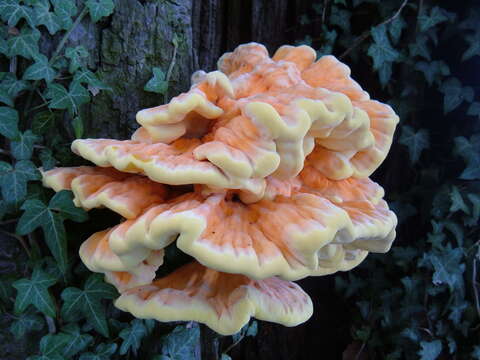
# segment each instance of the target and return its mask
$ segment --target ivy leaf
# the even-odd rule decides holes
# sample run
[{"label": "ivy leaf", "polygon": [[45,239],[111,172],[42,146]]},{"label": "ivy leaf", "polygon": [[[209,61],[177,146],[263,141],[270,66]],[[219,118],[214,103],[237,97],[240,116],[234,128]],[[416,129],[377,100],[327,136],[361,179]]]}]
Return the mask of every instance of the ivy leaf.
[{"label": "ivy leaf", "polygon": [[1,106],[0,109],[0,134],[7,138],[12,139],[16,138],[19,134],[18,127],[18,111],[9,107],[5,107]]},{"label": "ivy leaf", "polygon": [[14,320],[10,327],[10,331],[18,340],[28,333],[42,330],[44,323],[43,318],[37,315],[32,312],[26,312],[19,315],[19,317]]},{"label": "ivy leaf", "polygon": [[476,359],[480,360],[480,345],[476,345],[473,349],[472,353],[471,354],[472,358],[478,360]]},{"label": "ivy leaf", "polygon": [[441,85],[440,90],[444,95],[444,112],[445,114],[455,109],[464,101],[472,102],[474,95],[474,90],[469,86],[462,86],[461,82],[456,78],[450,78]]},{"label": "ivy leaf", "polygon": [[55,307],[53,298],[47,289],[56,283],[56,279],[39,268],[38,267],[33,270],[33,273],[31,279],[24,278],[14,282],[12,285],[17,290],[17,294],[15,302],[15,311],[18,313],[23,312],[30,304],[46,315],[51,317],[55,317]]},{"label": "ivy leaf", "polygon": [[474,56],[476,56],[480,55],[480,32],[476,32],[476,34],[469,34],[465,36],[465,39],[469,45],[468,49],[463,53],[462,57],[462,61],[464,61],[468,60]]},{"label": "ivy leaf", "polygon": [[25,80],[40,80],[45,79],[46,82],[49,83],[54,80],[56,74],[55,71],[49,64],[47,57],[41,54],[35,58],[35,63],[29,66],[25,71],[23,78]]},{"label": "ivy leaf", "polygon": [[72,27],[73,23],[71,18],[77,14],[77,8],[74,0],[50,0],[54,7],[54,11],[58,18],[60,22],[61,28],[67,30]]},{"label": "ivy leaf", "polygon": [[441,78],[450,75],[450,70],[447,64],[443,61],[434,61],[430,62],[420,61],[415,65],[415,69],[422,72],[424,74],[425,78],[430,86],[434,83],[440,84]]},{"label": "ivy leaf", "polygon": [[431,10],[429,15],[423,14],[418,17],[420,27],[420,31],[426,31],[431,28],[439,24],[448,20],[447,16],[444,13],[442,9],[437,6],[436,6],[431,9]]},{"label": "ivy leaf", "polygon": [[84,129],[83,122],[80,116],[76,116],[72,121],[72,126],[74,130],[75,137],[78,139],[82,137],[84,132]]},{"label": "ivy leaf", "polygon": [[111,90],[111,88],[102,83],[94,73],[89,70],[84,69],[80,69],[82,70],[77,71],[74,76],[74,81],[92,86],[102,90],[104,89],[109,90]]},{"label": "ivy leaf", "polygon": [[480,196],[470,193],[471,194],[467,194],[467,198],[468,198],[472,205],[472,209],[471,222],[472,226],[477,224],[480,217]]},{"label": "ivy leaf", "polygon": [[9,56],[11,57],[19,55],[28,59],[33,59],[37,57],[39,53],[38,42],[40,38],[40,32],[35,29],[31,29],[24,25],[21,30],[20,34],[16,36],[10,38],[7,43],[9,50]]},{"label": "ivy leaf", "polygon": [[125,355],[131,349],[135,355],[140,346],[142,338],[147,334],[147,330],[141,319],[136,319],[131,322],[131,326],[123,330],[118,334],[123,340],[119,351],[120,355]]},{"label": "ivy leaf", "polygon": [[476,134],[471,136],[470,141],[464,137],[457,137],[453,139],[455,144],[454,151],[455,153],[463,158],[467,165],[459,177],[461,179],[467,180],[471,180],[480,179],[480,134]]},{"label": "ivy leaf", "polygon": [[430,342],[424,341],[420,342],[421,349],[418,353],[419,356],[420,354],[420,360],[433,360],[437,359],[440,354],[442,350],[442,344],[440,340],[435,340]]},{"label": "ivy leaf", "polygon": [[165,75],[164,73],[160,68],[154,67],[152,71],[153,71],[153,76],[147,83],[144,88],[145,91],[153,92],[155,93],[164,94],[167,92],[168,88],[168,83],[165,79]]},{"label": "ivy leaf", "polygon": [[75,48],[69,47],[65,50],[65,54],[66,58],[70,59],[69,71],[72,75],[73,74],[82,66],[82,58],[86,58],[89,55],[87,50],[82,46],[76,46]]},{"label": "ivy leaf", "polygon": [[95,353],[90,352],[83,354],[80,356],[80,360],[110,360],[111,355],[112,355],[116,352],[117,348],[117,344],[113,343],[109,344],[100,343],[96,348]]},{"label": "ivy leaf", "polygon": [[200,333],[198,325],[194,324],[190,329],[184,326],[178,326],[174,328],[174,330],[162,338],[162,355],[167,356],[169,360],[174,360],[193,359],[194,357],[195,345],[199,340]]},{"label": "ivy leaf", "polygon": [[403,29],[407,27],[406,23],[401,16],[397,16],[389,25],[388,27],[388,31],[391,37],[393,44],[397,44],[400,39],[401,35]]},{"label": "ivy leaf", "polygon": [[60,356],[61,359],[64,359],[60,355],[65,347],[70,342],[71,338],[68,334],[62,333],[56,334],[49,334],[43,337],[40,342],[40,351],[43,356],[51,357],[52,356]]},{"label": "ivy leaf", "polygon": [[99,275],[93,274],[87,280],[83,290],[73,287],[66,288],[61,295],[64,302],[61,311],[62,317],[67,321],[75,321],[83,317],[100,333],[108,338],[109,334],[104,308],[101,303],[102,299],[114,299],[117,295],[115,290],[111,285],[104,283]]},{"label": "ivy leaf", "polygon": [[470,212],[468,207],[464,201],[462,196],[460,192],[456,186],[452,186],[452,188],[450,194],[449,194],[451,202],[450,211],[452,213],[462,210],[464,213],[469,214]]},{"label": "ivy leaf", "polygon": [[428,39],[427,36],[423,35],[418,35],[415,39],[415,43],[410,43],[409,46],[409,51],[410,57],[420,56],[428,60],[429,61],[431,61],[431,58],[430,51],[427,44]]},{"label": "ivy leaf", "polygon": [[368,54],[373,60],[373,68],[380,73],[380,79],[383,86],[389,81],[391,74],[391,63],[398,60],[400,53],[392,47],[388,38],[385,24],[380,26],[374,27],[370,30],[374,41],[370,46],[368,50]]},{"label": "ivy leaf", "polygon": [[55,115],[53,112],[49,111],[45,111],[36,114],[32,122],[32,132],[38,135],[41,135],[45,133],[50,130],[53,126],[55,121]]},{"label": "ivy leaf", "polygon": [[18,80],[14,74],[10,73],[4,73],[1,75],[0,90],[0,101],[8,105],[13,107],[15,97],[22,91],[28,88],[27,82],[22,80]]},{"label": "ivy leaf", "polygon": [[423,150],[429,148],[429,135],[427,130],[421,129],[416,132],[412,127],[406,125],[402,127],[402,133],[399,142],[404,145],[408,147],[409,154],[410,160],[412,165],[418,161]]},{"label": "ivy leaf", "polygon": [[73,202],[72,195],[72,191],[63,190],[57,193],[56,193],[54,197],[50,200],[49,207],[52,210],[61,212],[64,218],[66,218],[76,222],[82,222],[87,220],[88,216],[86,212],[81,208],[75,206]]},{"label": "ivy leaf", "polygon": [[39,155],[39,158],[42,163],[42,167],[43,171],[47,171],[55,167],[57,160],[53,157],[52,152],[50,149],[46,148],[47,149],[42,149]]},{"label": "ivy leaf", "polygon": [[24,211],[17,224],[16,232],[21,235],[27,234],[33,231],[38,227],[42,227],[45,235],[45,240],[61,271],[64,274],[67,268],[67,248],[66,233],[62,222],[66,218],[79,222],[84,221],[87,217],[86,213],[81,209],[74,208],[70,193],[65,190],[55,194],[50,201],[48,207],[41,201],[36,199],[29,199],[20,207]]},{"label": "ivy leaf", "polygon": [[472,102],[468,110],[467,111],[467,115],[474,116],[478,117],[480,120],[480,102]]},{"label": "ivy leaf", "polygon": [[34,6],[34,10],[36,15],[36,25],[44,25],[48,30],[51,35],[53,35],[61,29],[61,19],[59,19],[58,15],[50,11],[50,2],[47,0],[37,0]]},{"label": "ivy leaf", "polygon": [[17,162],[14,167],[4,162],[0,162],[0,185],[3,199],[7,202],[12,203],[19,203],[24,199],[27,194],[27,189],[26,185],[28,181],[37,180],[41,177],[40,176],[34,165],[29,161],[23,160]]},{"label": "ivy leaf", "polygon": [[79,328],[77,324],[69,324],[62,329],[62,333],[69,335],[68,341],[64,346],[61,353],[65,358],[69,359],[83,350],[89,345],[93,342],[93,337],[88,334],[81,334]]},{"label": "ivy leaf", "polygon": [[49,104],[49,107],[55,109],[68,109],[70,114],[77,114],[79,110],[79,106],[83,104],[88,103],[90,99],[88,92],[79,82],[74,81],[70,84],[68,92],[61,84],[50,84],[45,95],[47,98],[52,99]]},{"label": "ivy leaf", "polygon": [[433,266],[434,272],[432,279],[432,283],[438,286],[438,285],[447,284],[451,292],[457,291],[462,293],[464,288],[463,274],[465,270],[465,263],[462,262],[464,254],[462,248],[452,248],[451,244],[449,244],[441,251],[437,250],[425,253],[423,259],[423,266],[428,262]]},{"label": "ivy leaf", "polygon": [[35,27],[35,15],[31,7],[22,5],[21,6],[18,0],[3,0],[0,3],[0,14],[2,19],[7,23],[9,27],[13,27],[17,25],[18,21],[21,19],[25,19],[31,27]]},{"label": "ivy leaf", "polygon": [[332,9],[329,21],[331,25],[336,25],[342,29],[345,33],[349,33],[350,31],[350,23],[351,23],[350,19],[352,15],[353,14],[349,11],[344,9],[342,9],[336,6],[333,6]]},{"label": "ivy leaf", "polygon": [[112,13],[114,8],[114,4],[112,0],[87,0],[86,5],[88,7],[91,18],[94,23],[98,21],[99,19],[103,17],[108,16]]},{"label": "ivy leaf", "polygon": [[28,130],[23,133],[20,133],[18,140],[12,141],[10,145],[10,149],[12,154],[17,160],[21,160],[30,159],[32,155],[33,151],[33,147],[34,143],[38,141],[39,137],[30,130]]}]

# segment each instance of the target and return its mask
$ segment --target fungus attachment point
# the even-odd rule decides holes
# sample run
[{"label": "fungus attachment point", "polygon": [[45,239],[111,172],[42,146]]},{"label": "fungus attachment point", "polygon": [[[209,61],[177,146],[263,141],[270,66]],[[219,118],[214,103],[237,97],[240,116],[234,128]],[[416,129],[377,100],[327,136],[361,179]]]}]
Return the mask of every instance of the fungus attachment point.
[{"label": "fungus attachment point", "polygon": [[[115,304],[119,308],[141,318],[153,318],[161,321],[194,320],[204,323],[221,334],[234,334],[252,317],[291,326],[307,320],[312,312],[312,300],[292,280],[350,270],[362,262],[370,252],[388,252],[395,236],[396,217],[383,199],[383,188],[368,178],[387,156],[398,118],[389,106],[373,100],[350,76],[349,68],[330,55],[316,60],[316,52],[308,46],[281,46],[271,59],[263,45],[250,42],[219,58],[218,71],[207,73],[199,71],[192,75],[192,89],[175,97],[167,104],[139,111],[136,118],[141,126],[129,140],[85,139],[73,141],[72,151],[98,166],[54,169],[43,173],[44,185],[58,191],[65,189],[73,191],[75,205],[87,209],[105,206],[126,219],[112,228],[94,234],[81,245],[80,257],[89,270],[102,273],[121,293]],[[155,279],[155,272],[163,265],[165,249],[169,244],[195,259],[191,262],[166,276]]]}]

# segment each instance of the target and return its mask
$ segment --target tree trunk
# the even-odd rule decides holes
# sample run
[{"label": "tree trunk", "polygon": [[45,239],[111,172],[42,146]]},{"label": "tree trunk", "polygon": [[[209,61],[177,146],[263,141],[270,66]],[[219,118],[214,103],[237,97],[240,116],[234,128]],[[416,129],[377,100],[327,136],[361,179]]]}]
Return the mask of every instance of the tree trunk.
[{"label": "tree trunk", "polygon": [[[135,113],[144,108],[163,104],[163,96],[143,90],[144,86],[152,76],[152,68],[157,67],[166,72],[173,60],[174,64],[169,83],[168,99],[189,89],[190,75],[197,70],[213,71],[217,60],[225,51],[231,51],[240,44],[253,41],[264,43],[271,53],[282,44],[290,44],[305,34],[297,32],[298,18],[310,8],[311,2],[307,0],[231,0],[115,0],[115,12],[110,17],[95,24],[87,17],[73,30],[66,46],[84,46],[89,52],[88,65],[111,90],[98,93],[90,104],[82,107],[81,114],[85,127],[84,137],[127,139],[138,126],[135,120]],[[344,341],[349,337],[348,332],[328,309],[336,299],[332,301],[333,283],[331,279],[317,279],[313,281],[305,280],[301,283],[316,301],[314,318],[305,324],[294,328],[288,328],[264,322],[260,324],[258,336],[245,339],[229,353],[234,359],[280,360],[312,358],[307,349],[334,348],[333,344]],[[231,338],[221,337],[202,325],[198,356],[201,360],[219,359],[222,351],[232,343]],[[51,55],[60,40],[59,35],[52,37],[44,33],[40,47],[43,53]],[[323,351],[317,358],[335,359],[341,357],[339,353],[330,353]],[[303,32],[320,32],[319,24],[302,27]],[[15,267],[17,263],[8,264],[2,263],[4,256],[0,254],[0,267]],[[173,37],[178,38],[178,48],[174,59]],[[84,6],[84,0],[77,0],[79,10]],[[345,317],[348,312],[340,305],[341,310]]]}]

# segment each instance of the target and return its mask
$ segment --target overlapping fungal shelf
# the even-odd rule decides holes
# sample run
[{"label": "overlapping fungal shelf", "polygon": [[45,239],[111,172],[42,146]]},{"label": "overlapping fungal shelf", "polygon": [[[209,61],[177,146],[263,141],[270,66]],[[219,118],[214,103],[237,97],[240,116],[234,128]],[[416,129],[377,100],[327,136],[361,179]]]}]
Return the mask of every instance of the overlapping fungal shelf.
[{"label": "overlapping fungal shelf", "polygon": [[[307,321],[313,312],[311,300],[293,280],[349,270],[361,263],[370,252],[387,252],[395,236],[396,217],[383,199],[383,188],[368,178],[388,154],[398,117],[389,106],[371,99],[351,77],[349,68],[330,55],[316,59],[315,51],[307,46],[283,46],[270,58],[264,45],[249,43],[223,55],[218,62],[218,71],[207,73],[200,71],[192,76],[193,85],[189,91],[174,98],[167,104],[137,112],[137,121],[141,125],[129,140],[85,139],[73,141],[72,151],[96,165],[71,168],[57,168],[43,173],[44,185],[58,191],[65,189],[73,191],[75,205],[87,209],[106,207],[126,219],[116,226],[94,234],[80,248],[81,259],[91,271],[105,273],[105,280],[115,285],[121,294],[115,305],[139,318],[152,318],[160,321],[191,320],[202,322],[221,334],[235,334],[252,317],[291,326]],[[164,277],[156,279],[156,272],[163,264],[164,249],[172,243],[195,260]]]}]

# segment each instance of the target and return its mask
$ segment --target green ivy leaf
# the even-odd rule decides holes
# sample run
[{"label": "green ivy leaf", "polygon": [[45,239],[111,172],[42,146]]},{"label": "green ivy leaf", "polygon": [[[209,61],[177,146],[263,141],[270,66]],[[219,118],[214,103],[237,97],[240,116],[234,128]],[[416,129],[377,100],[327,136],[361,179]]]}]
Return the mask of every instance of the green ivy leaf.
[{"label": "green ivy leaf", "polygon": [[68,345],[71,338],[68,334],[62,333],[56,334],[49,334],[43,337],[40,342],[40,351],[43,356],[51,356],[55,355],[60,356],[64,348]]},{"label": "green ivy leaf", "polygon": [[82,46],[76,46],[75,48],[69,47],[65,50],[65,56],[70,60],[69,71],[72,75],[73,74],[82,66],[83,60],[81,59],[87,58],[89,54],[87,50]]},{"label": "green ivy leaf", "polygon": [[48,131],[54,126],[55,120],[55,115],[53,112],[49,111],[43,111],[45,112],[40,112],[36,114],[35,114],[34,118],[32,122],[32,130],[34,134],[40,135],[44,134]]},{"label": "green ivy leaf", "polygon": [[470,141],[464,137],[457,137],[453,139],[455,144],[454,151],[455,153],[463,158],[467,165],[467,166],[458,178],[466,180],[471,180],[480,179],[480,134],[476,134],[471,136]]},{"label": "green ivy leaf", "polygon": [[94,87],[100,90],[111,90],[111,88],[102,83],[94,73],[89,70],[85,69],[81,69],[75,73],[74,77],[74,81]]},{"label": "green ivy leaf", "polygon": [[468,198],[472,205],[472,207],[471,224],[475,226],[477,224],[480,217],[480,197],[479,195],[470,193],[471,194],[467,194],[467,198]]},{"label": "green ivy leaf", "polygon": [[147,83],[144,88],[145,92],[146,91],[157,93],[164,94],[167,92],[168,88],[168,83],[165,79],[165,75],[164,73],[160,68],[154,67],[152,71],[153,71],[153,76]]},{"label": "green ivy leaf", "polygon": [[111,285],[104,283],[99,275],[94,274],[89,277],[86,282],[83,290],[73,287],[66,288],[61,295],[64,302],[61,312],[63,318],[67,321],[75,321],[83,317],[100,333],[108,338],[109,334],[104,308],[101,303],[101,299],[112,299],[116,297],[117,293]]},{"label": "green ivy leaf", "polygon": [[73,126],[75,136],[77,139],[82,138],[84,131],[84,129],[83,122],[80,116],[76,116],[72,121],[72,128]]},{"label": "green ivy leaf", "polygon": [[67,30],[73,26],[72,17],[76,15],[78,11],[74,0],[50,0],[54,7],[54,11],[58,18],[60,22],[61,28]]},{"label": "green ivy leaf", "polygon": [[147,330],[141,319],[136,319],[131,322],[130,327],[122,330],[119,335],[123,340],[119,351],[120,355],[125,355],[130,349],[135,354],[140,347],[141,341],[145,336],[147,334]]},{"label": "green ivy leaf", "polygon": [[91,18],[94,23],[101,19],[100,18],[108,16],[112,13],[114,8],[114,4],[112,0],[87,0],[86,5],[88,7]]},{"label": "green ivy leaf", "polygon": [[31,161],[22,160],[17,162],[14,167],[4,162],[0,162],[0,185],[3,199],[7,202],[15,203],[17,204],[21,202],[27,194],[27,189],[26,185],[28,181],[39,180],[40,175]]},{"label": "green ivy leaf", "polygon": [[452,213],[456,212],[460,210],[464,212],[466,214],[470,214],[469,208],[468,207],[464,201],[462,196],[460,192],[456,186],[452,186],[452,188],[450,194],[449,194],[451,202],[450,211]]},{"label": "green ivy leaf", "polygon": [[50,149],[46,148],[47,149],[42,149],[39,155],[39,158],[42,163],[42,169],[43,171],[47,171],[55,167],[57,161],[53,156],[52,152]]},{"label": "green ivy leaf", "polygon": [[62,333],[69,335],[68,342],[66,343],[61,351],[61,353],[65,358],[70,359],[75,355],[87,348],[93,341],[93,337],[88,334],[82,334],[77,324],[70,324],[62,328]]},{"label": "green ivy leaf", "polygon": [[404,145],[408,147],[409,154],[410,160],[412,165],[418,161],[423,150],[429,148],[429,135],[427,130],[421,129],[416,132],[413,128],[405,124],[402,128],[402,133],[399,142]]},{"label": "green ivy leaf", "polygon": [[467,114],[469,115],[478,117],[480,120],[480,102],[472,102],[470,106],[468,110],[467,109]]},{"label": "green ivy leaf", "polygon": [[200,332],[197,324],[192,324],[194,325],[190,328],[181,325],[174,328],[174,330],[162,338],[162,356],[168,356],[168,360],[179,360],[194,359],[195,344],[199,341]]},{"label": "green ivy leaf", "polygon": [[419,356],[420,354],[420,360],[433,360],[437,359],[440,354],[442,350],[442,344],[440,340],[435,340],[430,342],[424,341],[420,342],[421,349],[418,353]]},{"label": "green ivy leaf", "polygon": [[30,130],[28,130],[23,133],[20,133],[18,140],[11,141],[10,148],[12,154],[16,159],[21,160],[30,159],[32,155],[33,151],[33,147],[34,143],[38,141],[39,137]]},{"label": "green ivy leaf", "polygon": [[18,21],[21,19],[25,19],[30,26],[33,27],[35,26],[35,14],[31,7],[22,5],[21,6],[18,0],[2,0],[0,3],[0,14],[2,19],[7,23],[9,27],[13,27],[17,25]]},{"label": "green ivy leaf", "polygon": [[418,17],[420,27],[420,31],[426,31],[431,28],[439,24],[448,20],[448,17],[444,14],[443,9],[442,9],[437,6],[436,6],[431,9],[430,14],[423,14]]},{"label": "green ivy leaf", "polygon": [[0,101],[8,105],[13,107],[14,103],[14,100],[20,92],[28,88],[29,87],[27,82],[23,80],[18,80],[14,74],[10,73],[1,73],[0,92]]},{"label": "green ivy leaf", "polygon": [[64,190],[55,194],[50,201],[48,207],[41,201],[36,199],[27,200],[21,207],[24,212],[18,221],[16,230],[18,234],[23,235],[27,234],[33,231],[38,227],[42,227],[48,247],[55,258],[63,275],[68,267],[66,232],[62,221],[67,218],[77,222],[81,222],[87,219],[86,213],[80,208],[75,208],[72,201],[70,192]]},{"label": "green ivy leaf", "polygon": [[421,61],[415,64],[415,69],[420,71],[424,74],[425,78],[430,86],[435,83],[440,85],[442,78],[450,75],[450,70],[447,64],[443,61],[435,61],[429,62]]},{"label": "green ivy leaf", "polygon": [[468,60],[474,56],[479,56],[480,54],[480,32],[477,31],[475,34],[469,34],[465,36],[465,39],[469,45],[468,49],[463,53],[462,57],[462,61],[464,61]]},{"label": "green ivy leaf", "polygon": [[374,27],[372,27],[371,32],[374,42],[370,46],[368,50],[368,54],[373,60],[373,68],[379,72],[382,85],[385,85],[389,80],[391,76],[391,63],[398,60],[400,53],[392,47],[388,38],[386,31],[387,29],[385,25]]},{"label": "green ivy leaf", "polygon": [[9,55],[10,57],[19,55],[28,59],[35,59],[39,54],[38,42],[40,38],[40,32],[35,29],[31,29],[24,25],[21,30],[20,34],[16,36],[10,38],[7,43],[9,50]]},{"label": "green ivy leaf", "polygon": [[441,85],[440,90],[444,95],[444,112],[445,114],[452,111],[458,107],[462,102],[466,101],[471,102],[474,96],[474,90],[469,86],[462,86],[461,82],[456,78],[450,78]]},{"label": "green ivy leaf", "polygon": [[335,25],[341,28],[345,33],[349,33],[350,31],[350,25],[351,21],[350,21],[352,14],[349,10],[342,9],[336,6],[333,6],[329,20],[331,25]]},{"label": "green ivy leaf", "polygon": [[472,353],[471,354],[472,358],[478,360],[480,360],[480,345],[476,345],[473,349]]},{"label": "green ivy leaf", "polygon": [[403,29],[407,27],[407,23],[403,20],[402,16],[398,15],[388,26],[388,31],[392,40],[392,44],[397,44],[400,39],[402,32]]},{"label": "green ivy leaf", "polygon": [[423,35],[418,35],[415,39],[415,43],[410,43],[409,46],[409,51],[410,57],[420,56],[428,60],[429,61],[431,61],[430,49],[428,47],[428,43],[427,45],[428,40],[427,36]]},{"label": "green ivy leaf", "polygon": [[32,312],[26,312],[19,315],[10,326],[10,331],[18,340],[28,333],[42,330],[44,323],[43,318],[37,315]]},{"label": "green ivy leaf", "polygon": [[95,353],[90,352],[83,354],[80,356],[80,360],[110,360],[111,355],[115,353],[117,349],[117,345],[114,343],[108,344],[100,343],[96,348]]},{"label": "green ivy leaf", "polygon": [[50,100],[49,107],[55,109],[68,109],[69,113],[73,115],[78,113],[80,104],[81,105],[89,102],[90,98],[87,90],[78,82],[73,81],[70,85],[68,92],[61,84],[50,84],[45,95]]},{"label": "green ivy leaf", "polygon": [[47,0],[37,0],[34,5],[34,9],[36,16],[36,25],[44,25],[48,30],[51,35],[53,35],[61,29],[61,20],[56,13],[50,11],[50,2]]},{"label": "green ivy leaf", "polygon": [[41,54],[35,58],[35,63],[29,66],[25,71],[23,78],[25,80],[40,80],[44,79],[48,84],[54,80],[56,74],[54,69],[50,66],[47,57]]},{"label": "green ivy leaf", "polygon": [[72,195],[72,191],[63,190],[55,194],[55,195],[50,201],[49,208],[54,211],[58,211],[62,213],[63,217],[71,220],[77,222],[83,222],[87,220],[88,216],[86,212],[81,208],[75,206],[73,202]]},{"label": "green ivy leaf", "polygon": [[9,107],[5,107],[1,106],[0,109],[0,134],[7,138],[12,139],[16,138],[19,134],[18,127],[18,111]]},{"label": "green ivy leaf", "polygon": [[24,278],[14,282],[12,286],[17,290],[17,294],[15,302],[15,311],[18,313],[23,312],[30,304],[46,315],[51,317],[55,317],[55,307],[53,298],[47,289],[56,283],[56,279],[39,268],[38,267],[33,270],[33,273],[31,279]]}]

